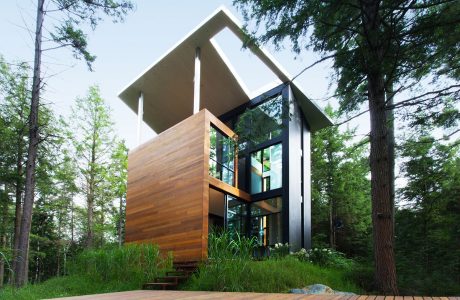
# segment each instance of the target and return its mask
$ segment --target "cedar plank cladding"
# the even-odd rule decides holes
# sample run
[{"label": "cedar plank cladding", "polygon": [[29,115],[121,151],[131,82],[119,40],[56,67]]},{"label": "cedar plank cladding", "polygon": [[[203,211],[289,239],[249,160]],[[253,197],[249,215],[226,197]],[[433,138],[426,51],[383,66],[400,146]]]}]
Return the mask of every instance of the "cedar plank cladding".
[{"label": "cedar plank cladding", "polygon": [[128,178],[126,220],[126,242],[150,242],[158,244],[163,253],[173,251],[175,261],[201,260],[207,256],[207,226],[209,193],[207,180],[208,170],[209,149],[205,152],[205,144],[209,144],[209,127],[206,116],[207,112],[203,110],[165,131],[153,139],[131,151],[128,158]]},{"label": "cedar plank cladding", "polygon": [[[250,195],[209,175],[210,135],[211,123],[228,136],[235,137],[234,132],[204,108],[198,113],[190,117],[160,134],[156,137],[131,151],[128,156],[128,177],[126,215],[125,242],[129,242],[158,244],[163,253],[173,251],[174,261],[199,261],[207,258],[207,251],[209,200],[209,186],[249,202]],[[234,175],[237,176],[237,168]]]}]

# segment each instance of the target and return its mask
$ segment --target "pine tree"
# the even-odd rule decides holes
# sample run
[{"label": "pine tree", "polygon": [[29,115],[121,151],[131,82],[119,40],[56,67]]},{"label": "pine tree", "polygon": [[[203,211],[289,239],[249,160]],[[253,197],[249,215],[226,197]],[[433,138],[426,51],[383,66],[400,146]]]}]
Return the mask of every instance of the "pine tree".
[{"label": "pine tree", "polygon": [[[110,155],[113,150],[115,137],[113,131],[113,122],[110,117],[110,110],[101,97],[99,89],[96,85],[89,88],[88,95],[83,98],[77,98],[74,106],[72,109],[73,120],[72,129],[73,134],[72,139],[81,180],[80,193],[85,196],[87,209],[86,218],[86,248],[93,248],[95,241],[95,228],[97,215],[100,226],[104,225],[104,213],[110,209],[111,201],[113,200],[110,189],[109,184],[106,180],[108,173],[109,175]],[[95,216],[97,209],[103,210]]]},{"label": "pine tree", "polygon": [[[398,294],[394,253],[393,203],[392,198],[394,177],[392,173],[392,119],[388,112],[403,107],[412,107],[430,112],[429,116],[441,112],[448,94],[458,99],[460,87],[456,82],[460,77],[460,22],[459,16],[460,6],[459,1],[393,1],[371,0],[343,1],[306,1],[294,0],[286,1],[234,0],[236,4],[242,9],[246,20],[255,20],[256,26],[265,23],[265,32],[258,38],[249,38],[247,43],[273,41],[278,47],[286,37],[292,42],[293,50],[299,53],[306,48],[319,52],[324,56],[315,64],[333,58],[337,81],[336,93],[343,111],[354,112],[365,106],[370,114],[370,150],[369,157],[371,176],[373,238],[375,269],[375,283],[382,294]],[[419,89],[421,79],[427,82],[428,90],[405,99],[394,101],[395,95],[403,91]],[[435,78],[434,83],[430,85],[429,80]]]}]

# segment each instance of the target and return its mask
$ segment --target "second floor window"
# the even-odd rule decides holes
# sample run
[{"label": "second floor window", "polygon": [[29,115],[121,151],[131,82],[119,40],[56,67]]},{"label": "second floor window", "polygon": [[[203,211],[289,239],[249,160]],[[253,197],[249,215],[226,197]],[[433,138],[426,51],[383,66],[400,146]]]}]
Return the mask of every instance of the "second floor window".
[{"label": "second floor window", "polygon": [[251,193],[253,194],[267,191],[283,187],[282,186],[282,144],[279,143],[255,152],[251,153]]},{"label": "second floor window", "polygon": [[210,150],[209,173],[212,176],[230,185],[235,186],[235,145],[234,141],[230,138],[224,135],[218,130],[215,127],[211,126],[210,133]]}]

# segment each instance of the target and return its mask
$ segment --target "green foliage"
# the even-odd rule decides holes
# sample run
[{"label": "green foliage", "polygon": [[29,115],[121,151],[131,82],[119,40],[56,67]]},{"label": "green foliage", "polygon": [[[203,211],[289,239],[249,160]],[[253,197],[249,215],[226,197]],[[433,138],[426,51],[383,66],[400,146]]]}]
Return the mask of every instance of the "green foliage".
[{"label": "green foliage", "polygon": [[288,243],[283,244],[281,243],[277,243],[273,246],[275,247],[270,247],[270,258],[274,258],[277,259],[285,257],[289,255],[290,253],[290,247]]},{"label": "green foliage", "polygon": [[[317,248],[330,247],[352,256],[365,256],[370,254],[370,244],[369,237],[371,232],[370,201],[370,182],[368,178],[369,170],[368,162],[366,158],[366,141],[353,142],[354,130],[341,131],[337,126],[322,129],[312,135],[312,216],[313,246]],[[337,112],[333,111],[332,106],[327,106],[326,111],[334,120],[337,116]]]},{"label": "green foliage", "polygon": [[218,271],[213,264],[201,266],[198,274],[193,276],[188,283],[183,288],[187,290],[197,290],[247,292],[286,292],[293,288],[298,288],[317,283],[321,283],[329,286],[334,289],[359,293],[362,292],[358,287],[347,278],[347,272],[337,269],[320,267],[309,263],[302,262],[295,258],[290,256],[274,260],[252,261],[248,260],[242,269],[232,266],[236,263],[231,260],[223,261]]},{"label": "green foliage", "polygon": [[280,95],[275,96],[270,99],[263,95],[260,97],[265,98],[263,103],[253,108],[248,108],[239,116],[235,126],[235,132],[238,136],[238,140],[241,150],[248,144],[255,145],[277,136],[281,133],[284,127],[283,121],[290,117],[289,112],[289,101]]},{"label": "green foliage", "polygon": [[[422,95],[419,82],[423,79],[429,79],[425,82],[433,91],[443,90],[438,88],[440,83],[444,87],[454,87],[440,93],[436,92],[407,101],[403,105],[418,106],[422,110],[434,110],[437,105],[441,107],[437,110],[442,112],[442,106],[448,99],[447,95],[455,95],[458,99],[458,85],[448,79],[458,80],[460,75],[459,58],[460,23],[457,17],[460,9],[459,1],[427,1],[420,5],[409,1],[376,1],[351,3],[342,1],[323,2],[319,1],[280,1],[234,0],[234,4],[243,12],[250,43],[266,43],[271,41],[277,47],[282,48],[284,40],[288,40],[297,54],[306,49],[321,53],[323,60],[332,59],[335,72],[333,79],[337,81],[336,93],[339,97],[342,112],[357,111],[368,99],[367,91],[368,74],[378,72],[385,76],[385,89],[389,89],[395,84],[392,90],[397,91],[410,89]],[[373,18],[363,16],[364,10],[368,9],[367,5],[371,6],[378,19],[371,29],[365,23]],[[384,51],[384,55],[379,55],[378,50]],[[431,97],[436,94],[442,97]]]},{"label": "green foliage", "polygon": [[71,275],[73,276],[56,277],[39,284],[28,285],[19,289],[8,286],[1,290],[0,291],[0,298],[4,300],[23,300],[44,299],[60,297],[65,297],[82,295],[114,292],[138,289],[141,286],[138,282],[128,281],[119,282],[115,281],[111,282],[105,282],[90,277]]},{"label": "green foliage", "polygon": [[126,280],[139,282],[140,283],[150,281],[161,274],[166,269],[171,269],[172,265],[172,257],[163,258],[160,254],[159,246],[151,244],[130,244],[120,247],[111,247],[94,250],[86,250],[79,254],[69,267],[69,275],[88,276],[105,282],[116,281],[122,282]]},{"label": "green foliage", "polygon": [[301,261],[308,262],[321,266],[326,267],[330,267],[347,270],[352,270],[354,266],[354,261],[345,257],[343,253],[336,251],[332,249],[324,248],[315,248],[307,250],[303,248],[297,252],[293,253],[292,255]]},{"label": "green foliage", "polygon": [[68,135],[72,145],[75,162],[78,167],[78,179],[81,183],[78,192],[85,197],[87,208],[85,227],[86,235],[86,243],[88,247],[101,246],[105,243],[108,233],[114,233],[116,225],[113,221],[118,214],[113,205],[114,198],[124,198],[127,172],[126,155],[126,146],[121,142],[117,143],[113,128],[114,123],[111,117],[111,110],[102,97],[98,86],[91,86],[86,97],[77,98],[72,110],[72,121]]},{"label": "green foliage", "polygon": [[396,244],[397,264],[399,268],[399,279],[402,290],[405,294],[443,295],[455,295],[460,293],[460,242],[458,238],[460,230],[459,220],[460,212],[460,203],[458,199],[460,192],[460,155],[458,142],[450,144],[438,142],[431,136],[423,134],[416,139],[409,139],[401,148],[401,152],[404,162],[401,167],[407,183],[400,191],[402,197],[396,217]]},{"label": "green foliage", "polygon": [[120,247],[108,247],[104,249],[94,250],[86,250],[79,254],[70,264],[68,276],[57,277],[38,284],[28,285],[19,289],[15,289],[8,287],[0,291],[0,299],[38,299],[80,295],[113,292],[119,291],[140,289],[144,283],[172,268],[172,260],[171,255],[165,258],[160,256],[158,246],[150,244],[131,244]]},{"label": "green foliage", "polygon": [[208,236],[208,255],[209,259],[217,264],[218,263],[227,260],[244,260],[252,258],[253,251],[257,244],[255,238],[248,238],[238,232],[231,232],[227,230],[220,230],[213,228],[210,232]]},{"label": "green foliage", "polygon": [[[95,60],[96,56],[92,55],[88,50],[87,36],[81,28],[83,23],[88,23],[93,31],[102,19],[101,14],[105,15],[112,18],[114,22],[123,21],[126,14],[134,8],[133,4],[129,1],[125,0],[101,0],[81,1],[57,0],[52,2],[53,6],[49,8],[47,12],[54,12],[54,19],[59,21],[54,30],[50,32],[50,40],[59,45],[57,48],[64,47],[69,47],[73,50],[74,57],[78,59],[82,58],[87,64],[90,70],[92,70],[92,64]],[[60,17],[59,12],[63,14]]]}]

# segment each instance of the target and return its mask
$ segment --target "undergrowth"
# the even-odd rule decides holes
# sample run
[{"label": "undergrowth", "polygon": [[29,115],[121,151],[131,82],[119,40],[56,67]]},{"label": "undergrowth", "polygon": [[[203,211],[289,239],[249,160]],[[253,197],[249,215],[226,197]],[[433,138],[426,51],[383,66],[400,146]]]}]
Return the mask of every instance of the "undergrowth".
[{"label": "undergrowth", "polygon": [[232,235],[225,231],[223,232],[211,232],[209,236],[209,262],[200,266],[198,271],[182,288],[186,290],[195,290],[241,292],[287,292],[291,289],[304,287],[311,284],[320,283],[327,285],[337,290],[356,292],[362,292],[358,286],[348,279],[350,269],[346,268],[328,267],[313,264],[309,261],[301,260],[297,256],[289,255],[289,251],[281,251],[269,259],[258,261],[253,260],[251,255],[256,245],[256,241],[239,235],[232,239]]},{"label": "undergrowth", "polygon": [[121,247],[117,247],[84,251],[78,255],[76,259],[70,263],[68,276],[56,277],[39,284],[30,284],[22,288],[18,289],[8,286],[0,291],[0,299],[12,299],[16,300],[27,299],[38,299],[71,296],[102,293],[139,289],[142,287],[142,284],[162,274],[167,270],[171,269],[172,265],[172,261],[171,257],[164,258],[160,256],[158,246],[150,244],[131,244]]}]

